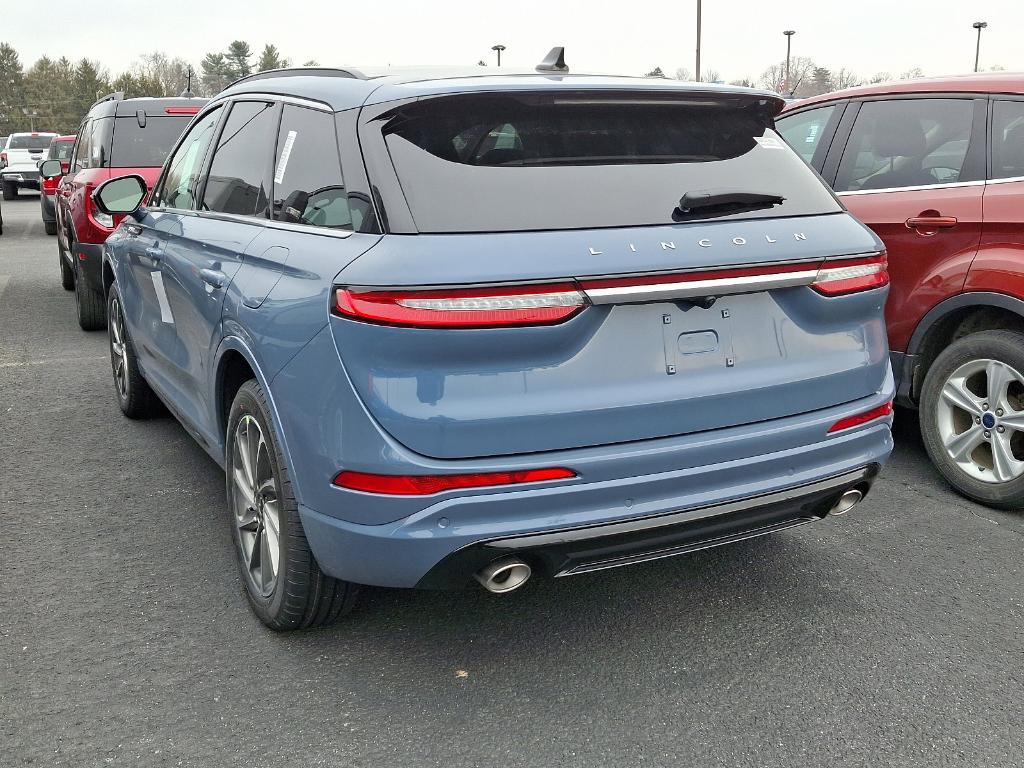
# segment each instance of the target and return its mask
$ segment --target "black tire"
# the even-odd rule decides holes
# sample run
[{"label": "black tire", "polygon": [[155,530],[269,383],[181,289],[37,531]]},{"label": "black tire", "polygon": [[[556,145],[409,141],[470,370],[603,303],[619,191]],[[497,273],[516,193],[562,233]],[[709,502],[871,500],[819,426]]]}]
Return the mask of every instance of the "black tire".
[{"label": "black tire", "polygon": [[55,236],[57,233],[57,225],[56,221],[48,221],[44,220],[44,229],[46,234],[50,236]]},{"label": "black tire", "polygon": [[[920,407],[920,424],[924,445],[934,465],[953,488],[966,497],[989,506],[1004,509],[1019,509],[1024,507],[1024,474],[1003,482],[986,482],[971,475],[950,456],[943,442],[940,421],[942,391],[950,377],[962,367],[976,361],[992,360],[1024,373],[1024,333],[1007,330],[990,330],[971,334],[954,341],[939,355],[929,369],[922,389]],[[1024,434],[1016,433],[1022,436],[1006,441],[1014,455],[1024,459]],[[984,467],[986,454],[992,456],[992,447],[980,445],[971,455],[979,457],[978,465]],[[972,384],[977,390],[975,394],[980,404],[995,412],[996,403],[989,403],[981,386]],[[960,409],[961,419],[967,426],[954,430],[959,435],[971,428],[968,411]],[[1024,406],[1024,387],[1014,388],[1011,395],[1017,404]],[[998,440],[996,430],[988,429],[990,437]],[[983,422],[978,427],[983,430],[988,425]],[[1014,434],[1008,427],[1004,434]],[[1022,409],[1010,408],[1011,414],[1018,410]],[[987,471],[992,471],[990,461]],[[986,469],[980,469],[982,477]]]},{"label": "black tire", "polygon": [[73,271],[66,261],[60,251],[58,255],[61,283],[62,287],[67,291],[71,291],[75,289],[75,276]]},{"label": "black tire", "polygon": [[86,331],[92,331],[101,330],[106,327],[106,311],[104,299],[101,293],[90,288],[80,274],[75,275],[74,286],[79,326]]},{"label": "black tire", "polygon": [[[225,461],[227,496],[233,541],[245,592],[253,611],[266,626],[277,631],[293,630],[329,624],[353,609],[358,591],[357,585],[332,578],[321,571],[310,549],[299,515],[286,464],[273,430],[267,398],[257,381],[249,380],[241,386],[233,401],[228,420]],[[279,530],[279,544],[276,577],[269,589],[261,588],[245,550],[257,548],[259,530],[266,539],[266,523],[253,522],[246,530],[238,512],[267,520],[264,503],[275,505]],[[248,496],[244,495],[235,480],[236,469],[245,483],[244,460],[236,449],[243,450],[242,440],[236,437],[244,418],[251,427],[250,416],[257,426],[266,449],[255,451],[260,458],[252,463],[275,482],[270,494],[247,505]],[[255,534],[250,544],[243,543],[243,529]]]},{"label": "black tire", "polygon": [[133,419],[143,419],[162,412],[161,404],[140,371],[135,350],[124,322],[120,296],[116,284],[112,284],[108,292],[107,307],[109,320],[108,327],[108,340],[111,358],[112,374],[115,393],[119,406],[126,417]]},{"label": "black tire", "polygon": [[16,184],[5,182],[3,182],[2,186],[3,200],[9,201],[17,199],[18,195],[18,188]]}]

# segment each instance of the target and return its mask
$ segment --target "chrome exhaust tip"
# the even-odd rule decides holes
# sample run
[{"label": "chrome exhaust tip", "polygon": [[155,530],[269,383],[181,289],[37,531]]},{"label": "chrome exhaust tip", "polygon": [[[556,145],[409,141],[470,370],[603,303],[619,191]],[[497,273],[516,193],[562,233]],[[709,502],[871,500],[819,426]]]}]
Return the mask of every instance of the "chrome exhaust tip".
[{"label": "chrome exhaust tip", "polygon": [[864,497],[864,493],[860,490],[855,488],[845,491],[833,507],[829,510],[829,515],[838,516],[846,513],[860,502]]},{"label": "chrome exhaust tip", "polygon": [[490,563],[474,575],[477,581],[487,590],[492,593],[499,594],[511,592],[524,585],[532,574],[532,569],[527,563],[517,558],[511,557],[497,560]]}]

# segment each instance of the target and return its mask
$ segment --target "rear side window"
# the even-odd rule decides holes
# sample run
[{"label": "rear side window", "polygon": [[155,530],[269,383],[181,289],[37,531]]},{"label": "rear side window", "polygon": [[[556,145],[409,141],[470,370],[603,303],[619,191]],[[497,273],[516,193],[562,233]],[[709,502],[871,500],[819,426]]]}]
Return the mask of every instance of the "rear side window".
[{"label": "rear side window", "polygon": [[191,117],[150,116],[145,121],[144,127],[140,127],[138,118],[134,115],[129,117],[117,117],[114,121],[112,146],[110,156],[110,166],[115,168],[150,167],[159,167],[163,165],[171,149],[183,131],[188,125]]},{"label": "rear side window", "polygon": [[236,102],[232,107],[220,137],[212,162],[203,197],[202,210],[248,216],[266,217],[269,207],[270,167],[278,124],[278,114],[274,104],[263,102]]},{"label": "rear side window", "polygon": [[49,145],[53,137],[52,133],[44,135],[15,135],[10,138],[8,149],[18,149],[45,150]]},{"label": "rear side window", "polygon": [[836,107],[834,104],[809,110],[791,116],[784,116],[777,120],[777,130],[793,148],[806,162],[811,163]]},{"label": "rear side window", "polygon": [[274,198],[272,216],[275,220],[291,223],[340,229],[352,229],[353,223],[342,175],[333,115],[319,111],[285,104],[278,138],[274,169]]},{"label": "rear side window", "polygon": [[217,107],[202,117],[194,124],[178,147],[164,175],[163,181],[154,193],[152,202],[153,206],[190,210],[195,208],[195,197],[204,161],[214,136],[218,120],[222,112],[222,107]]},{"label": "rear side window", "polygon": [[770,127],[770,119],[757,101],[707,97],[569,92],[557,94],[464,95],[436,98],[400,107],[384,117],[383,136],[404,194],[420,232],[503,231],[608,227],[673,223],[681,197],[690,192],[723,188],[776,194],[786,198],[780,205],[718,216],[738,218],[808,215],[841,210],[826,188]]},{"label": "rear side window", "polygon": [[862,104],[841,161],[835,186],[836,192],[885,189],[960,182],[970,141],[974,105],[970,99],[927,98],[873,101]]},{"label": "rear side window", "polygon": [[992,179],[1000,179],[1024,177],[1024,102],[999,100],[993,106]]}]

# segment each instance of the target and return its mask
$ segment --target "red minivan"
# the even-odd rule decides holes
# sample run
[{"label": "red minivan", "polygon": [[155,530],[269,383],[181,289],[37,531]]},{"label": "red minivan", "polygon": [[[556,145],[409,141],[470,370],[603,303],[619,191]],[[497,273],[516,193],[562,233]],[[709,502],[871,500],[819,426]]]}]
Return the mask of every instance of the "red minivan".
[{"label": "red minivan", "polygon": [[920,409],[921,432],[930,457],[947,480],[965,496],[1003,509],[1024,507],[1024,74],[989,73],[968,76],[904,81],[860,87],[794,102],[776,121],[782,136],[825,178],[848,209],[877,233],[887,246],[891,284],[886,313],[900,403]]},{"label": "red minivan", "polygon": [[[117,223],[96,208],[91,196],[93,190],[107,179],[130,174],[139,174],[151,188],[159,175],[167,155],[182,132],[206,100],[194,98],[126,98],[119,92],[102,98],[93,105],[81,124],[70,162],[70,169],[61,176],[55,200],[59,259],[62,287],[75,291],[79,324],[85,330],[96,330],[105,327],[106,322],[101,273],[102,245]],[[53,178],[56,172],[44,173],[44,177]]]}]

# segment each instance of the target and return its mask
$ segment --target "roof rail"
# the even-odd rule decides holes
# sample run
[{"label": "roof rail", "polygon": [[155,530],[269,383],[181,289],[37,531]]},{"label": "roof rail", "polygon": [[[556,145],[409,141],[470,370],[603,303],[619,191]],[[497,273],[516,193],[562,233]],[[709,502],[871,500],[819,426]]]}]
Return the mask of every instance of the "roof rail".
[{"label": "roof rail", "polygon": [[354,69],[347,69],[320,67],[289,67],[263,71],[242,77],[229,84],[226,88],[232,87],[238,84],[252,80],[277,78],[298,75],[307,75],[337,77],[357,79],[366,79],[364,74]]},{"label": "roof rail", "polygon": [[125,99],[125,92],[121,91],[116,91],[100,98],[91,105],[90,109],[102,103],[109,101],[119,101]]}]

